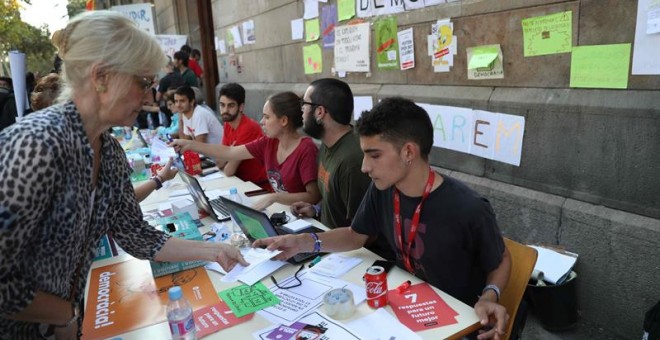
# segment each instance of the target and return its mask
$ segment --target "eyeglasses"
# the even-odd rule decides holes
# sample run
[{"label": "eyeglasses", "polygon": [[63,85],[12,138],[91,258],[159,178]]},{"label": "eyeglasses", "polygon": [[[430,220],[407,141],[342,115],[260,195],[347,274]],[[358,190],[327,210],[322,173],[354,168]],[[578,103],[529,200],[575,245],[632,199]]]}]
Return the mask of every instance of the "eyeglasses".
[{"label": "eyeglasses", "polygon": [[145,93],[149,91],[153,82],[152,81],[153,77],[144,77],[136,76],[134,77],[138,85],[142,88]]},{"label": "eyeglasses", "polygon": [[301,107],[305,105],[306,104],[312,106],[323,106],[320,104],[318,104],[310,102],[304,101],[305,100],[301,98],[300,101],[300,105]]}]

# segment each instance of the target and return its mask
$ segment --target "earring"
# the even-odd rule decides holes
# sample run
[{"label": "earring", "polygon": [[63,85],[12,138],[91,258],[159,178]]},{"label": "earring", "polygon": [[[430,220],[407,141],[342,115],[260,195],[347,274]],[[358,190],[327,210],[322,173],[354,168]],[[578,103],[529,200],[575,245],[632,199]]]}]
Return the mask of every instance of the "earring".
[{"label": "earring", "polygon": [[411,160],[407,160],[406,162],[407,166],[410,166],[412,161]]},{"label": "earring", "polygon": [[97,85],[96,88],[96,92],[98,93],[102,93],[106,92],[107,89],[106,88],[104,85]]}]

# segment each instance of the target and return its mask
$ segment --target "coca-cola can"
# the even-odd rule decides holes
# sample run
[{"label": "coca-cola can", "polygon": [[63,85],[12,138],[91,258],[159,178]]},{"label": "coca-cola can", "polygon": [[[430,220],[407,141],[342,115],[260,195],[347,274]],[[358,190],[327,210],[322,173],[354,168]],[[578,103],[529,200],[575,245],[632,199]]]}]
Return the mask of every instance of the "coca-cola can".
[{"label": "coca-cola can", "polygon": [[388,298],[387,294],[388,292],[386,272],[384,268],[380,266],[370,266],[367,270],[363,278],[365,282],[366,288],[367,302],[370,307],[375,308],[385,307],[388,303]]}]

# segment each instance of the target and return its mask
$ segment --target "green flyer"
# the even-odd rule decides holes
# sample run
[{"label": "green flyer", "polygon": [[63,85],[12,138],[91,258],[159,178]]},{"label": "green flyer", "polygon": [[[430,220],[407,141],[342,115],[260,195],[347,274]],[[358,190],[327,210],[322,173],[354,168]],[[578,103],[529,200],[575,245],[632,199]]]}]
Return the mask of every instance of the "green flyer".
[{"label": "green flyer", "polygon": [[241,317],[249,314],[280,303],[279,298],[260,282],[258,282],[252,286],[244,285],[239,286],[219,292],[218,294],[223,301],[227,303],[227,304],[234,313],[236,317]]},{"label": "green flyer", "polygon": [[399,70],[399,56],[397,36],[397,22],[396,17],[391,16],[386,18],[380,19],[375,22],[376,53],[377,57],[377,65],[378,69]]}]

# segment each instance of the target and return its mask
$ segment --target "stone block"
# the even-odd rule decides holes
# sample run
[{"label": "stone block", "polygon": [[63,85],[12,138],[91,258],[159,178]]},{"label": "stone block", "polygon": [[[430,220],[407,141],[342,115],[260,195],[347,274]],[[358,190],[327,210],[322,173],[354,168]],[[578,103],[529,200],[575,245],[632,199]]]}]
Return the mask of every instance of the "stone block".
[{"label": "stone block", "polygon": [[603,207],[569,199],[564,206],[560,230],[559,244],[564,246],[568,250],[579,254],[576,270],[578,274],[578,302],[584,319],[607,328],[613,333],[624,338],[629,338],[634,334],[641,334],[644,312],[657,301],[660,284],[656,277],[660,269],[660,221]]}]

